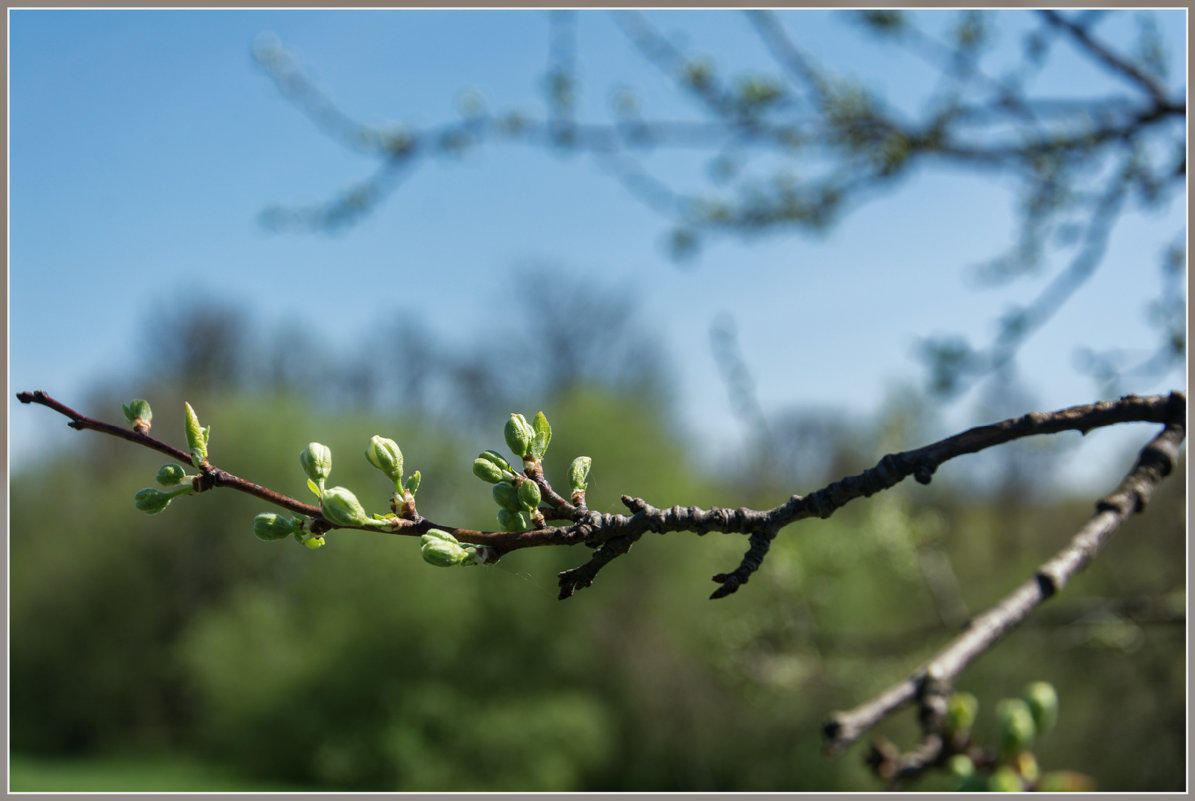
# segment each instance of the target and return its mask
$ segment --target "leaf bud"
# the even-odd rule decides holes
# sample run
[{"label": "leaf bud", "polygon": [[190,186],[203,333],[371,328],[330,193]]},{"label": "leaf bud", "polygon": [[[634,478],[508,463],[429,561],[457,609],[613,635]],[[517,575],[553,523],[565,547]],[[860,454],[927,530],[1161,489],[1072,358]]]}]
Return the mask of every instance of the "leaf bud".
[{"label": "leaf bud", "polygon": [[531,456],[537,460],[541,460],[545,454],[552,435],[551,428],[544,413],[540,410],[533,420],[532,426],[534,433],[531,449]]},{"label": "leaf bud", "polygon": [[189,402],[185,402],[185,428],[189,451],[193,465],[197,468],[201,467],[208,457],[208,444],[210,433],[210,427],[202,428],[199,423],[197,416]]},{"label": "leaf bud", "polygon": [[426,542],[428,538],[439,539],[447,542],[459,544],[459,541],[451,533],[438,529],[433,528],[428,530],[421,538],[421,541]]},{"label": "leaf bud", "polygon": [[1021,778],[1014,769],[1006,765],[1002,765],[995,770],[988,779],[987,790],[1002,792],[1022,792],[1024,788]]},{"label": "leaf bud", "polygon": [[397,486],[401,485],[403,470],[403,456],[397,444],[394,440],[375,435],[371,439],[365,452],[368,460],[372,465],[384,473]]},{"label": "leaf bud", "polygon": [[512,413],[504,428],[505,441],[514,453],[521,458],[525,458],[529,456],[535,435],[535,431],[521,414]]},{"label": "leaf bud", "polygon": [[127,420],[135,431],[146,433],[151,429],[152,411],[147,400],[141,399],[135,399],[128,404],[121,404]]},{"label": "leaf bud", "polygon": [[136,508],[151,515],[159,513],[167,507],[174,496],[153,487],[142,489],[135,494],[134,499]]},{"label": "leaf bud", "polygon": [[972,693],[954,693],[949,699],[947,704],[946,725],[947,731],[953,733],[966,732],[970,730],[976,718],[978,710],[978,699]]},{"label": "leaf bud", "polygon": [[493,462],[479,456],[473,463],[473,471],[474,475],[491,484],[496,484],[504,480],[504,473],[503,469]]},{"label": "leaf bud", "polygon": [[1049,682],[1039,681],[1026,686],[1024,697],[1027,702],[1034,721],[1037,733],[1043,734],[1051,730],[1057,721],[1058,709],[1058,696],[1054,687]]},{"label": "leaf bud", "polygon": [[592,463],[591,457],[585,456],[578,456],[571,464],[568,470],[568,479],[572,492],[584,492],[587,488],[589,475]]},{"label": "leaf bud", "polygon": [[161,485],[169,487],[180,484],[186,476],[184,468],[180,465],[171,463],[162,465],[157,473],[155,480]]},{"label": "leaf bud", "polygon": [[318,535],[314,535],[309,533],[304,533],[302,536],[298,537],[299,541],[306,547],[313,550],[323,547],[326,543],[326,541],[322,534]]},{"label": "leaf bud", "polygon": [[1095,788],[1095,782],[1088,776],[1072,771],[1052,771],[1042,775],[1035,789],[1040,792],[1092,792]]},{"label": "leaf bud", "polygon": [[541,500],[541,492],[535,481],[529,480],[525,480],[519,486],[517,490],[518,499],[522,508],[528,511],[537,509]]},{"label": "leaf bud", "polygon": [[435,566],[448,567],[459,565],[471,556],[470,549],[463,546],[451,535],[436,529],[432,529],[421,537],[421,555],[426,562]]},{"label": "leaf bud", "polygon": [[261,513],[255,517],[253,530],[256,537],[264,541],[270,541],[283,539],[295,533],[298,529],[293,519],[276,513]]},{"label": "leaf bud", "polygon": [[513,475],[516,471],[504,457],[496,451],[492,450],[486,450],[481,453],[479,458],[484,459],[491,462],[503,470]]},{"label": "leaf bud", "polygon": [[522,509],[518,491],[509,483],[502,482],[494,485],[492,489],[492,495],[494,500],[502,509],[517,513]]},{"label": "leaf bud", "polygon": [[958,753],[951,756],[947,763],[948,770],[951,774],[960,779],[965,779],[971,777],[975,772],[975,767],[971,758],[965,754]]},{"label": "leaf bud", "polygon": [[531,528],[531,524],[530,519],[526,513],[522,512],[516,512],[503,508],[498,511],[497,516],[500,525],[503,531],[514,532],[520,532],[525,531]]},{"label": "leaf bud", "polygon": [[1036,782],[1040,774],[1039,767],[1035,755],[1030,751],[1022,751],[1013,758],[1012,766],[1017,772],[1027,783],[1032,784]]},{"label": "leaf bud", "polygon": [[1016,754],[1032,747],[1036,733],[1034,720],[1028,704],[1022,699],[1015,698],[1001,700],[996,707],[999,732],[1000,750],[1003,757],[1010,758]]},{"label": "leaf bud", "polygon": [[413,496],[417,491],[421,483],[421,473],[417,469],[406,481],[404,487],[406,492]]},{"label": "leaf bud", "polygon": [[379,522],[371,519],[353,492],[343,487],[333,487],[324,490],[321,499],[321,512],[328,521],[339,526],[361,526]]},{"label": "leaf bud", "polygon": [[322,490],[325,481],[330,474],[332,461],[331,451],[328,447],[316,442],[310,442],[299,457],[302,468],[308,477]]}]

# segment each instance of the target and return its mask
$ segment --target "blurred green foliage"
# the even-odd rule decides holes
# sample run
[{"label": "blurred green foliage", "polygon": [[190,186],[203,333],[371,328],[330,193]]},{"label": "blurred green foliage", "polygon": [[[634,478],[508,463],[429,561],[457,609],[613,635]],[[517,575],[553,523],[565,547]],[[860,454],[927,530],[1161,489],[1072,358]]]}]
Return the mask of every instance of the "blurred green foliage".
[{"label": "blurred green foliage", "polygon": [[[932,487],[906,486],[782,531],[761,571],[736,595],[711,603],[712,575],[735,567],[747,543],[727,534],[646,536],[573,600],[556,601],[555,573],[589,559],[583,547],[517,551],[494,566],[444,570],[423,564],[416,539],[356,531],[332,532],[320,551],[252,537],[252,517],[267,505],[225,490],[182,499],[152,518],[133,508],[133,492],[151,484],[162,459],[151,452],[85,432],[72,450],[14,474],[11,485],[10,744],[16,754],[95,756],[141,750],[192,755],[256,782],[355,790],[739,790],[871,790],[879,785],[862,764],[863,742],[836,760],[821,755],[820,724],[831,711],[855,705],[900,678],[958,630],[957,614],[977,613],[1026,577],[1090,515],[1090,501],[1017,508],[956,492],[941,475]],[[1034,680],[1052,681],[1064,699],[1059,724],[1037,753],[1044,769],[1074,769],[1094,777],[1100,789],[1174,790],[1185,783],[1184,562],[1184,474],[1169,477],[1145,515],[1131,521],[1088,572],[964,675],[962,685],[987,708]],[[371,434],[394,438],[423,478],[419,511],[436,522],[494,528],[489,486],[471,475],[471,460],[482,448],[501,448],[502,416],[492,420],[492,438],[466,442],[427,420],[352,411],[312,410],[289,396],[239,394],[190,399],[211,433],[211,459],[226,470],[308,501],[297,454],[313,439],[334,451],[332,482],[352,488],[371,512],[385,509],[389,483],[361,455]],[[697,471],[658,407],[596,389],[575,388],[543,402],[555,434],[544,467],[557,487],[574,455],[593,456],[589,501],[596,510],[622,511],[618,495],[632,492],[655,504],[771,505],[805,488],[710,464]],[[154,406],[154,434],[174,443],[182,440],[182,397],[146,393]],[[907,711],[879,731],[911,745],[916,723]],[[891,442],[898,415],[877,423],[874,441]],[[1161,603],[1129,610],[1122,601],[1146,597]]]}]

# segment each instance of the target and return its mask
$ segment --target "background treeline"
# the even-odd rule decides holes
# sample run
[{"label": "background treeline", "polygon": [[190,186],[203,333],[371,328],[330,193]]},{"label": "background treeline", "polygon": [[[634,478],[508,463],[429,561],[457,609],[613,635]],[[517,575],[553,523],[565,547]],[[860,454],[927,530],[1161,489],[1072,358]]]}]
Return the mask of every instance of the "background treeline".
[{"label": "background treeline", "polygon": [[[266,505],[228,491],[182,500],[154,518],[133,509],[133,492],[152,483],[160,457],[100,435],[81,433],[67,450],[13,468],[10,523],[10,734],[13,755],[62,757],[189,753],[252,780],[318,789],[393,790],[869,790],[878,786],[861,761],[863,743],[833,761],[821,755],[820,724],[831,710],[852,706],[901,676],[1059,547],[1090,514],[1092,500],[1031,491],[1050,463],[1050,445],[975,456],[1005,480],[974,481],[963,466],[942,470],[930,487],[904,486],[783,532],[751,585],[727,600],[709,602],[710,576],[736,565],[744,546],[738,537],[647,536],[592,587],[566,603],[555,601],[555,572],[588,559],[580,549],[535,549],[512,555],[493,568],[437,571],[420,561],[416,540],[351,531],[335,533],[321,551],[254,539],[251,518]],[[181,443],[183,399],[212,427],[212,459],[221,467],[298,498],[306,494],[296,455],[312,439],[333,448],[333,482],[351,487],[374,509],[384,508],[387,487],[360,455],[374,432],[394,438],[424,478],[418,508],[428,518],[493,528],[489,489],[470,474],[471,459],[481,448],[501,446],[501,425],[508,411],[547,412],[555,432],[546,467],[555,483],[574,454],[593,456],[592,508],[618,512],[623,491],[660,503],[766,506],[871,464],[886,451],[927,443],[935,411],[911,394],[895,398],[875,421],[795,412],[768,432],[774,447],[702,463],[671,420],[668,358],[653,346],[650,326],[593,287],[572,287],[544,308],[575,324],[550,327],[572,335],[549,344],[516,327],[491,342],[457,350],[416,321],[345,350],[315,342],[302,327],[262,333],[241,310],[214,303],[146,320],[144,376],[112,376],[87,399],[63,399],[85,413],[113,421],[133,394],[153,403],[155,436]],[[980,735],[994,738],[993,706],[1032,680],[1051,680],[1061,692],[1061,723],[1036,748],[1041,767],[1080,770],[1106,790],[1178,790],[1185,782],[1184,474],[1167,480],[1145,515],[1131,520],[1101,560],[963,676],[961,688],[980,697]],[[910,712],[881,730],[906,742],[917,731]],[[12,414],[42,414],[46,427],[64,424],[44,410],[19,407]],[[919,787],[945,790],[950,783],[930,776]]]}]

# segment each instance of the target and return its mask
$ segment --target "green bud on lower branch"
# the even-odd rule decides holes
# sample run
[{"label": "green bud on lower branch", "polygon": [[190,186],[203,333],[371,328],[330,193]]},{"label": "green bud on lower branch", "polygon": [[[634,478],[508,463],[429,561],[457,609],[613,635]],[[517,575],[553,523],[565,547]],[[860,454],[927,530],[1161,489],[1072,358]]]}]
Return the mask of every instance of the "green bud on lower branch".
[{"label": "green bud on lower branch", "polygon": [[1020,776],[1014,769],[1006,765],[1002,765],[995,770],[988,779],[987,787],[988,791],[1007,792],[1020,792],[1024,791],[1024,785]]},{"label": "green bud on lower branch", "polygon": [[283,539],[293,535],[302,530],[302,524],[290,517],[274,513],[262,513],[255,516],[253,529],[256,537],[264,541],[270,541]]},{"label": "green bud on lower branch", "polygon": [[972,693],[955,693],[948,700],[946,719],[946,729],[950,734],[960,733],[964,734],[970,730],[976,718],[978,710],[978,700]]},{"label": "green bud on lower branch", "polygon": [[504,436],[507,444],[515,454],[521,458],[527,458],[531,452],[531,448],[536,433],[532,427],[521,414],[512,413],[504,428]]},{"label": "green bud on lower branch", "polygon": [[157,473],[155,480],[162,486],[174,486],[180,484],[186,476],[185,469],[179,464],[168,464],[162,465]]},{"label": "green bud on lower branch", "polygon": [[1032,747],[1036,733],[1035,723],[1028,704],[1023,699],[1015,698],[1002,700],[997,703],[996,710],[999,732],[1001,755],[1007,760],[1019,753]]},{"label": "green bud on lower branch", "polygon": [[308,477],[322,490],[325,482],[330,474],[332,462],[331,452],[328,447],[316,442],[310,442],[299,457],[302,468]]},{"label": "green bud on lower branch", "polygon": [[1024,693],[1024,697],[1028,705],[1034,721],[1037,733],[1043,734],[1051,730],[1057,721],[1058,709],[1058,696],[1054,687],[1048,682],[1040,681],[1029,684]]},{"label": "green bud on lower branch", "polygon": [[148,433],[151,427],[152,411],[148,402],[143,399],[135,399],[128,404],[121,404],[127,420],[135,431],[142,433]]},{"label": "green bud on lower branch", "polygon": [[196,414],[188,402],[185,402],[185,428],[189,451],[193,465],[197,468],[201,467],[208,457],[208,446],[210,434],[210,426],[206,428],[201,427]]},{"label": "green bud on lower branch", "polygon": [[971,758],[964,754],[953,754],[947,762],[947,768],[951,774],[960,779],[965,779],[971,777],[975,772],[975,767]]},{"label": "green bud on lower branch", "polygon": [[403,471],[403,456],[400,449],[395,441],[375,434],[371,439],[366,449],[366,457],[371,464],[385,474],[394,483],[397,489],[401,484]]}]

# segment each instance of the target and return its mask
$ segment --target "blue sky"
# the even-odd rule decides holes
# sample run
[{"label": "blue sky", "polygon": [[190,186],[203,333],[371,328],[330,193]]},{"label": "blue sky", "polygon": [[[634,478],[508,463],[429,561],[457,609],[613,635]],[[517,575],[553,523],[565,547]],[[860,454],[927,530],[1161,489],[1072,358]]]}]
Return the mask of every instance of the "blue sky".
[{"label": "blue sky", "polygon": [[[119,374],[137,363],[133,345],[149,307],[197,294],[237,301],[254,309],[266,333],[295,309],[326,303],[326,339],[346,348],[369,334],[368,320],[407,313],[463,346],[486,336],[472,321],[486,313],[516,266],[539,262],[633,293],[676,364],[683,395],[682,422],[708,450],[732,447],[740,436],[709,348],[709,325],[720,313],[731,312],[765,414],[804,404],[870,414],[900,385],[919,385],[923,374],[913,350],[917,336],[958,331],[986,343],[1007,304],[1031,298],[1046,277],[979,291],[967,279],[967,268],[1007,247],[1014,229],[1012,186],[985,176],[923,171],[847,216],[825,236],[790,234],[714,242],[690,268],[678,269],[662,247],[670,223],[633,199],[585,157],[563,157],[518,146],[488,145],[457,163],[423,163],[374,214],[336,236],[266,232],[257,217],[268,205],[324,201],[371,172],[373,163],[328,139],[280,93],[249,57],[255,37],[271,32],[346,112],[365,122],[422,125],[451,120],[461,91],[476,88],[492,109],[541,109],[540,81],[547,59],[548,21],[543,12],[301,11],[10,11],[9,378],[12,390],[44,389],[70,404],[107,370]],[[1182,197],[1160,212],[1125,215],[1099,273],[1028,346],[1018,364],[1044,410],[1097,399],[1091,382],[1072,369],[1069,355],[1076,346],[1149,348],[1154,342],[1141,308],[1158,291],[1158,254],[1186,224]],[[648,105],[680,114],[691,110],[640,57],[604,13],[583,13],[578,26],[582,117],[606,120],[610,90],[634,84]],[[872,45],[838,15],[801,11],[785,20],[816,60],[850,76],[880,79],[893,104],[916,103],[934,73]],[[751,28],[733,12],[654,13],[660,27],[734,70],[766,66]],[[66,440],[60,421],[19,406],[9,411],[13,467],[35,449]],[[1051,74],[1043,92],[1107,91],[1109,77],[1077,62]],[[1176,76],[1185,74],[1185,11],[1162,17]],[[1105,486],[1124,472],[1123,461],[1105,466],[1085,449],[1078,475]],[[970,424],[974,398],[963,397],[943,414],[949,424]],[[1143,394],[1186,385],[1183,374],[1131,388]],[[1016,16],[1004,17],[996,49],[1015,44]],[[660,169],[678,175],[696,162],[664,156]]]}]

